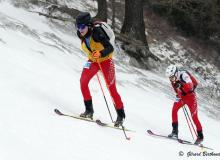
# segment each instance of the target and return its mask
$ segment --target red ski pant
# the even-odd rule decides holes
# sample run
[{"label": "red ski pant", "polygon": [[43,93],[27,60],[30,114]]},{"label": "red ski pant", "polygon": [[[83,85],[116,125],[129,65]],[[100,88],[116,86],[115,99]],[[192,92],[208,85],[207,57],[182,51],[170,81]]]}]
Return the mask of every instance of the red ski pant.
[{"label": "red ski pant", "polygon": [[[102,62],[100,62],[101,70],[103,73],[103,75],[107,84],[110,94],[114,102],[116,109],[122,109],[123,107],[123,103],[120,96],[117,91],[116,86],[115,70],[114,63],[112,59],[109,59]],[[91,100],[92,98],[88,85],[93,76],[100,70],[99,64],[95,62],[91,62],[89,59],[84,67],[81,76],[80,80],[81,90],[84,100]]]},{"label": "red ski pant", "polygon": [[173,123],[178,122],[178,110],[186,104],[189,108],[191,115],[193,121],[197,129],[197,131],[202,131],[202,127],[200,122],[198,118],[198,113],[197,102],[195,93],[192,93],[182,97],[182,99],[177,102],[174,103],[172,111],[172,121]]}]

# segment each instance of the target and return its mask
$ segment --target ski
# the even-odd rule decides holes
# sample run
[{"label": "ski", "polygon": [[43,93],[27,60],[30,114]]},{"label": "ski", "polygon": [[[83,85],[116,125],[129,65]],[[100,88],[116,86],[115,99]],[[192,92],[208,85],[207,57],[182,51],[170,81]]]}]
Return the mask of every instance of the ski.
[{"label": "ski", "polygon": [[190,142],[185,140],[179,139],[174,138],[162,135],[158,134],[155,133],[150,130],[147,130],[148,134],[154,136],[168,139],[178,141],[180,143],[192,143]]},{"label": "ski", "polygon": [[91,119],[78,116],[74,115],[65,114],[60,111],[61,110],[55,109],[54,108],[54,112],[58,115],[62,116],[69,117],[77,119],[86,121],[91,122],[96,122],[96,121]]},{"label": "ski", "polygon": [[[114,126],[114,125],[102,122],[101,120],[97,119],[96,122],[98,125],[105,127],[113,128],[116,129],[123,130],[123,128],[117,127]],[[133,132],[135,131],[125,128],[124,127],[124,131],[128,131]]]},{"label": "ski", "polygon": [[177,138],[179,139],[169,137],[164,135],[158,134],[155,133],[150,130],[147,130],[147,133],[152,136],[163,138],[177,141],[182,144],[191,145],[197,146],[201,148],[210,149],[208,150],[212,150],[214,149],[205,146],[201,144],[195,144],[189,141],[181,139]]},{"label": "ski", "polygon": [[203,145],[204,144],[199,143],[201,144],[194,144],[193,142],[183,141],[184,142],[180,142],[180,143],[188,145],[198,146],[198,147],[207,149],[211,150],[215,150],[211,148]]},{"label": "ski", "polygon": [[[114,127],[114,126],[115,125],[102,122],[100,119],[95,119],[95,120],[88,118],[86,118],[74,115],[65,114],[60,111],[61,110],[55,109],[54,108],[54,112],[58,115],[72,118],[80,120],[84,120],[84,121],[96,123],[98,125],[104,127],[112,128],[114,129],[123,130],[123,129],[118,127]],[[131,130],[124,128],[125,131],[131,131]]]}]

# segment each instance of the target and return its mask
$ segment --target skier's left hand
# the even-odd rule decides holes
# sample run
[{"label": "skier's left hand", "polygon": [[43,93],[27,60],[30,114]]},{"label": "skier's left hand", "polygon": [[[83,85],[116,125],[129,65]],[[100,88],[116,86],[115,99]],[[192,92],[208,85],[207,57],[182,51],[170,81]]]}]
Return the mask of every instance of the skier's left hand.
[{"label": "skier's left hand", "polygon": [[181,99],[178,95],[176,95],[175,102],[179,102]]},{"label": "skier's left hand", "polygon": [[94,58],[97,59],[101,57],[101,55],[100,51],[93,51],[92,53]]},{"label": "skier's left hand", "polygon": [[178,89],[182,87],[182,84],[180,82],[176,82],[174,85],[174,87]]}]

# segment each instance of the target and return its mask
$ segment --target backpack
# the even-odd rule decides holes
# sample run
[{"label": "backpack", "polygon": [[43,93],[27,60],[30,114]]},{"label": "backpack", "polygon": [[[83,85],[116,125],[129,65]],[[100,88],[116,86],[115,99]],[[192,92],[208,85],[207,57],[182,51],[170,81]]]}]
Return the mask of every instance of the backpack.
[{"label": "backpack", "polygon": [[115,35],[112,29],[106,22],[100,21],[95,21],[94,24],[95,27],[101,27],[102,29],[109,39],[109,40],[113,47],[115,47]]},{"label": "backpack", "polygon": [[[190,77],[190,78],[192,81],[194,89],[195,91],[195,89],[198,85],[199,82],[198,81],[195,77],[196,76],[193,76],[190,72],[185,70],[181,70],[181,71],[185,71]],[[180,78],[182,82],[185,82],[182,77],[182,76],[181,74]]]}]

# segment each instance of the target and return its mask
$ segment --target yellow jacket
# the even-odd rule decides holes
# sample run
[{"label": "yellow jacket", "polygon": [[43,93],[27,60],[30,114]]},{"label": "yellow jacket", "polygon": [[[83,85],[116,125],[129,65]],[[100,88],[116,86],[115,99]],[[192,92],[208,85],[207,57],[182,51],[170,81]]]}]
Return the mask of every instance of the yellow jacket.
[{"label": "yellow jacket", "polygon": [[95,59],[92,54],[92,51],[101,51],[105,48],[104,47],[100,42],[95,42],[92,37],[91,35],[90,40],[90,45],[91,51],[87,48],[86,43],[85,41],[82,41],[81,45],[82,49],[87,55],[87,56],[89,59],[90,60],[93,62],[98,62],[96,61],[102,62],[108,59],[112,58],[113,52],[104,57],[98,58],[100,59]]}]

